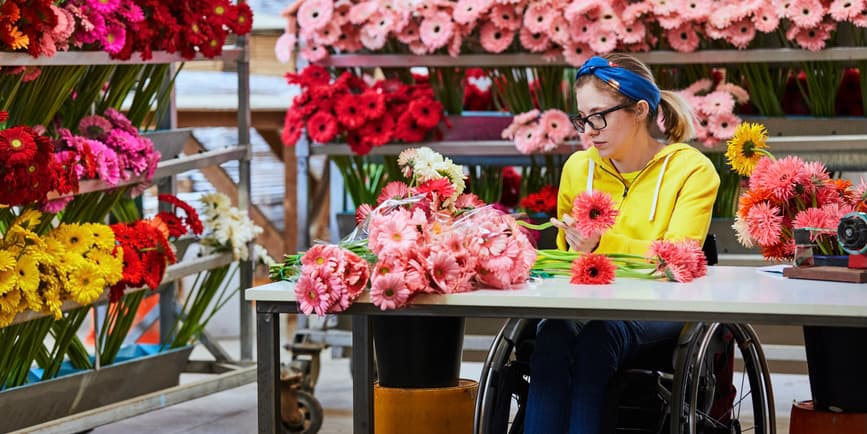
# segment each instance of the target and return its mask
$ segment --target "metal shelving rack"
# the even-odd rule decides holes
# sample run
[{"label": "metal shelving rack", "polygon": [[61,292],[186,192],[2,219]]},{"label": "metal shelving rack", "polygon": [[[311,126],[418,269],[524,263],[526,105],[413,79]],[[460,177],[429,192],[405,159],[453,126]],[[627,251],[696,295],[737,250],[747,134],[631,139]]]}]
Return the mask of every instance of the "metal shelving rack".
[{"label": "metal shelving rack", "polygon": [[[232,360],[220,346],[204,337],[201,342],[217,360],[210,362],[191,362],[186,372],[213,374],[207,379],[180,385],[103,407],[28,427],[20,432],[60,433],[85,431],[95,427],[256,381],[255,365],[252,360],[254,335],[252,306],[244,296],[246,289],[252,287],[253,269],[252,261],[239,261],[240,288],[240,335],[241,347],[240,360]],[[0,53],[0,65],[10,66],[104,65],[120,63],[128,64],[169,63],[208,60],[236,62],[238,79],[238,144],[222,149],[165,159],[159,163],[153,179],[161,194],[176,192],[175,175],[188,171],[214,166],[233,160],[239,161],[238,208],[250,212],[251,151],[250,146],[250,83],[249,55],[246,36],[237,36],[235,45],[225,47],[221,56],[210,60],[198,55],[195,59],[184,59],[179,55],[155,51],[152,58],[146,61],[139,59],[136,53],[129,61],[112,60],[105,52],[61,52],[50,58],[36,58],[20,53]],[[186,276],[234,262],[231,252],[210,255],[168,266],[160,288],[160,318],[166,329],[160,331],[163,338],[168,332],[177,308],[174,298],[174,290],[177,281]],[[192,130],[176,128],[174,100],[168,116],[159,122],[160,130],[146,134],[156,143],[172,143],[180,148],[192,137]],[[143,181],[139,176],[112,187],[99,180],[81,181],[79,193],[102,191]],[[32,313],[24,313],[15,318],[14,322],[28,321],[43,315]],[[61,307],[64,311],[80,307],[77,303],[67,302]],[[93,305],[106,302],[105,295]],[[145,290],[139,287],[128,292]]]}]

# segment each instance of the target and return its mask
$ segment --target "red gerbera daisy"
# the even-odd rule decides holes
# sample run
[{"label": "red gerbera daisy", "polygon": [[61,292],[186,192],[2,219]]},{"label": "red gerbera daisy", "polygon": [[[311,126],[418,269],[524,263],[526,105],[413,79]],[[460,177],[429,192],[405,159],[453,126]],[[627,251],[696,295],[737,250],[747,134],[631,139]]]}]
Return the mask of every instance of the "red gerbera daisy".
[{"label": "red gerbera daisy", "polygon": [[454,186],[448,178],[437,178],[426,181],[414,188],[414,194],[425,194],[432,202],[437,203],[453,195],[456,191]]},{"label": "red gerbera daisy", "polygon": [[[194,234],[199,235],[204,231],[203,225],[195,208],[188,203],[170,194],[158,194],[158,200],[172,205],[183,210],[185,214],[183,222]],[[184,231],[185,234],[186,229]]]},{"label": "red gerbera daisy", "polygon": [[307,133],[315,142],[322,143],[328,143],[334,138],[338,131],[337,119],[329,112],[319,111],[310,118],[307,122]]},{"label": "red gerbera daisy", "polygon": [[27,127],[17,126],[0,131],[0,156],[5,160],[3,164],[14,165],[23,165],[31,162],[39,150],[35,139]]},{"label": "red gerbera daisy", "polygon": [[237,5],[237,16],[234,22],[229,24],[230,29],[237,35],[245,35],[251,31],[253,22],[253,13],[249,5],[245,2],[242,2]]},{"label": "red gerbera daisy", "polygon": [[386,114],[374,121],[369,122],[359,129],[359,132],[368,145],[372,147],[382,146],[390,141],[394,132],[395,126],[395,122],[390,114]]},{"label": "red gerbera daisy", "polygon": [[615,279],[616,267],[607,256],[599,254],[589,253],[579,257],[573,261],[571,269],[572,273],[570,283],[575,284],[611,284]]},{"label": "red gerbera daisy", "polygon": [[409,105],[409,111],[415,119],[415,122],[420,126],[427,129],[433,128],[439,123],[442,118],[442,113],[443,107],[441,103],[434,99],[425,98],[412,101]]},{"label": "red gerbera daisy", "polygon": [[178,238],[185,234],[188,230],[187,226],[183,222],[181,218],[172,213],[163,211],[156,214],[154,218],[159,219],[169,228],[169,237]]},{"label": "red gerbera daisy", "polygon": [[347,132],[347,142],[354,154],[359,155],[366,155],[372,150],[372,146],[365,140],[363,136],[360,132],[360,130],[352,130]]},{"label": "red gerbera daisy", "polygon": [[583,192],[574,199],[571,215],[575,220],[574,226],[580,231],[582,236],[586,238],[602,233],[614,225],[617,216],[619,212],[614,206],[613,201],[607,193],[594,190],[590,192]]},{"label": "red gerbera daisy", "polygon": [[419,142],[425,139],[426,129],[422,127],[417,123],[414,115],[410,111],[406,111],[399,117],[394,134],[394,138],[409,143]]},{"label": "red gerbera daisy", "polygon": [[366,118],[371,120],[380,118],[385,112],[386,107],[384,95],[372,89],[368,89],[358,96],[359,105],[361,108]]},{"label": "red gerbera daisy", "polygon": [[284,125],[281,134],[281,140],[285,146],[294,146],[302,133],[303,123],[303,116],[292,108],[287,111],[284,121]]},{"label": "red gerbera daisy", "polygon": [[346,94],[339,98],[335,104],[335,110],[339,123],[351,130],[357,129],[362,126],[366,120],[365,111],[360,108],[360,102],[358,96],[351,94]]}]

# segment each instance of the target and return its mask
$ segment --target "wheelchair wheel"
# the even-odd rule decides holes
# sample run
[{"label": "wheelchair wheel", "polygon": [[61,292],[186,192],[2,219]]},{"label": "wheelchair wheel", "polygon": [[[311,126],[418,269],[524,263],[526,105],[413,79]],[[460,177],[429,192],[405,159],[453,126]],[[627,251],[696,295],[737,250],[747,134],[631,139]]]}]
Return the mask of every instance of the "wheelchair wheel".
[{"label": "wheelchair wheel", "polygon": [[[481,373],[474,417],[474,433],[523,433],[523,415],[529,384],[529,355],[532,351],[531,340],[523,337],[533,337],[539,320],[509,319],[496,336],[486,359]],[[523,343],[531,346],[529,348],[517,347]]]},{"label": "wheelchair wheel", "polygon": [[[751,326],[743,324],[695,323],[693,332],[696,338],[689,341],[686,348],[678,354],[672,393],[671,408],[670,432],[674,434],[725,433],[754,432],[761,434],[776,434],[775,413],[769,373],[764,355],[758,338]],[[741,373],[732,370],[733,354],[736,350],[744,364]],[[730,378],[721,378],[720,371],[728,372]],[[728,363],[728,370],[722,365]]]},{"label": "wheelchair wheel", "polygon": [[313,434],[318,433],[323,422],[324,414],[323,408],[317,399],[311,394],[303,390],[296,390],[299,415],[299,422],[296,424],[282,422],[281,431],[282,434]]}]

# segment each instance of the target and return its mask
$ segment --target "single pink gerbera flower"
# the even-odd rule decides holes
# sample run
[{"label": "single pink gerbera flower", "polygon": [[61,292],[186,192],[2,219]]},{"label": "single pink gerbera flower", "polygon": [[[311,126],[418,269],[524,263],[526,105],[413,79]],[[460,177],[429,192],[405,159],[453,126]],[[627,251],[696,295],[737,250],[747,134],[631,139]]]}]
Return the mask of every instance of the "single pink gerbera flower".
[{"label": "single pink gerbera flower", "polygon": [[444,12],[437,12],[427,17],[422,21],[419,32],[421,41],[431,50],[436,50],[446,45],[452,36],[454,29],[454,25],[450,15]]},{"label": "single pink gerbera flower", "polygon": [[572,41],[563,48],[563,57],[569,64],[576,67],[580,67],[585,61],[591,57],[593,53],[587,44]]},{"label": "single pink gerbera flower", "polygon": [[782,218],[779,208],[766,202],[755,204],[747,213],[746,220],[750,236],[754,240],[759,244],[763,246],[768,246],[777,244],[780,240],[782,227]]},{"label": "single pink gerbera flower", "polygon": [[381,193],[377,199],[377,204],[380,204],[387,200],[392,199],[400,200],[406,198],[409,193],[409,186],[403,182],[399,181],[391,181],[383,187]]},{"label": "single pink gerbera flower", "polygon": [[828,12],[833,19],[838,22],[851,21],[855,19],[864,12],[867,7],[867,1],[863,0],[835,0],[831,2]]},{"label": "single pink gerbera flower", "polygon": [[371,238],[376,238],[376,244],[381,247],[373,252],[377,254],[384,251],[406,251],[416,246],[419,235],[418,231],[415,225],[411,224],[407,215],[402,212],[393,212],[384,220],[377,219],[371,223],[370,234]]},{"label": "single pink gerbera flower", "polygon": [[521,127],[515,132],[515,137],[514,139],[517,150],[523,154],[531,154],[536,151],[541,147],[542,139],[544,135],[544,131],[540,125],[534,123],[533,124]]},{"label": "single pink gerbera flower", "polygon": [[325,315],[331,303],[331,297],[327,285],[323,282],[319,276],[318,271],[315,270],[310,273],[302,273],[302,274],[295,286],[295,295],[301,311],[307,315],[314,313],[320,316]]},{"label": "single pink gerbera flower", "polygon": [[456,200],[455,205],[456,209],[467,209],[478,208],[486,205],[487,204],[474,194],[470,193],[461,194]]},{"label": "single pink gerbera flower", "polygon": [[551,40],[558,44],[563,45],[567,44],[570,40],[569,27],[568,21],[560,15],[558,15],[552,19],[547,33],[550,39]]},{"label": "single pink gerbera flower", "polygon": [[789,19],[797,26],[805,28],[810,28],[816,26],[823,20],[826,10],[821,1],[817,0],[796,0],[791,3]]},{"label": "single pink gerbera flower", "polygon": [[754,13],[753,17],[752,17],[756,30],[765,33],[773,32],[779,27],[780,17],[775,9],[772,5],[766,4],[759,7]]},{"label": "single pink gerbera flower", "polygon": [[707,268],[706,259],[698,242],[691,239],[687,239],[680,241],[658,240],[651,243],[648,253],[651,258],[657,262],[657,271],[661,272],[673,280],[681,282],[689,281],[696,277],[700,277],[706,274]]},{"label": "single pink gerbera flower", "polygon": [[519,39],[523,47],[532,52],[536,52],[537,53],[546,51],[549,46],[549,39],[543,32],[534,33],[526,28],[522,28],[519,35]]},{"label": "single pink gerbera flower", "polygon": [[491,4],[489,0],[484,1],[476,0],[458,0],[454,7],[453,16],[454,21],[461,24],[474,26],[480,15],[488,9]]},{"label": "single pink gerbera flower", "polygon": [[707,3],[699,0],[685,0],[678,12],[686,20],[694,22],[701,22],[707,19],[712,10]]},{"label": "single pink gerbera flower", "polygon": [[505,4],[497,4],[493,6],[489,15],[491,21],[497,28],[515,30],[519,29],[522,25],[522,21],[514,6]]},{"label": "single pink gerbera flower", "polygon": [[592,39],[588,43],[588,44],[592,50],[599,54],[605,54],[613,51],[617,45],[617,35],[612,32],[597,31]]},{"label": "single pink gerbera flower", "polygon": [[427,258],[427,264],[429,269],[432,282],[436,284],[442,292],[447,293],[454,292],[454,284],[460,275],[461,269],[453,255],[446,251],[443,251],[430,254]]},{"label": "single pink gerbera flower", "polygon": [[642,42],[645,40],[647,32],[645,24],[639,21],[635,21],[635,22],[624,24],[623,31],[621,35],[621,41],[625,44],[637,44]]},{"label": "single pink gerbera flower", "polygon": [[723,83],[719,85],[715,88],[719,91],[723,91],[728,93],[732,95],[735,99],[738,104],[743,104],[749,101],[749,95],[747,91],[742,87],[732,83]]},{"label": "single pink gerbera flower", "polygon": [[401,42],[405,44],[410,44],[416,42],[420,40],[419,31],[419,27],[416,21],[411,21],[410,23],[403,27],[401,31],[397,33],[396,38]]},{"label": "single pink gerbera flower", "polygon": [[700,107],[702,111],[710,115],[722,115],[728,113],[732,113],[735,104],[735,100],[730,93],[722,91],[714,91],[703,97],[700,103]]},{"label": "single pink gerbera flower", "polygon": [[333,0],[305,0],[298,10],[297,15],[298,24],[307,31],[312,31],[320,29],[326,26],[333,16],[334,6]]},{"label": "single pink gerbera flower", "polygon": [[326,58],[329,56],[328,50],[322,46],[318,45],[310,45],[308,44],[302,48],[301,53],[304,58],[311,62],[317,62]]},{"label": "single pink gerbera flower", "polygon": [[690,52],[694,51],[698,48],[700,40],[691,22],[686,22],[680,26],[665,33],[666,38],[673,49],[682,52]]},{"label": "single pink gerbera flower", "polygon": [[571,269],[572,275],[570,281],[573,284],[609,284],[614,282],[616,273],[616,267],[608,257],[604,255],[591,253],[580,256],[573,261]]},{"label": "single pink gerbera flower", "polygon": [[793,26],[786,32],[786,36],[790,40],[794,39],[801,47],[811,51],[819,51],[825,48],[826,44],[831,35],[831,31],[835,25],[828,23],[822,23],[814,28],[805,28]]},{"label": "single pink gerbera flower", "polygon": [[582,236],[586,238],[590,237],[596,234],[601,234],[614,225],[619,212],[615,207],[611,197],[606,193],[596,190],[589,192],[584,191],[574,199],[571,215],[575,220],[574,226],[578,229]]},{"label": "single pink gerbera flower", "polygon": [[126,28],[122,25],[118,23],[111,23],[106,26],[106,32],[102,41],[101,42],[105,51],[112,54],[118,54],[123,48],[126,41]]},{"label": "single pink gerbera flower", "polygon": [[95,11],[103,15],[107,15],[110,14],[116,10],[120,4],[120,0],[93,0],[86,3]]},{"label": "single pink gerbera flower", "polygon": [[396,309],[405,305],[410,295],[410,291],[405,284],[405,277],[397,273],[390,273],[380,276],[375,276],[372,280],[372,285],[370,293],[371,302],[382,310]]},{"label": "single pink gerbera flower", "polygon": [[313,40],[316,45],[334,45],[339,39],[341,34],[340,25],[336,21],[332,20],[323,27],[314,32]]},{"label": "single pink gerbera flower", "polygon": [[524,13],[523,20],[523,27],[533,33],[541,33],[547,30],[555,16],[555,14],[551,7],[545,2],[532,2],[527,8]]},{"label": "single pink gerbera flower", "polygon": [[737,127],[741,122],[740,118],[731,113],[726,113],[719,115],[710,117],[708,127],[710,131],[716,138],[723,139],[728,139],[734,136]]},{"label": "single pink gerbera flower", "polygon": [[747,19],[743,19],[733,23],[724,30],[725,38],[731,44],[740,49],[744,49],[748,47],[749,43],[755,38],[756,29],[752,21]]},{"label": "single pink gerbera flower", "polygon": [[541,126],[549,138],[556,143],[562,143],[568,138],[575,135],[576,132],[571,123],[567,114],[559,110],[552,109],[544,112],[540,119]]},{"label": "single pink gerbera flower", "polygon": [[[828,229],[835,230],[839,220],[832,220],[828,214],[821,208],[807,208],[795,215],[792,224],[793,229],[812,228]],[[815,233],[811,231],[811,239],[814,239]]]},{"label": "single pink gerbera flower", "polygon": [[515,33],[514,30],[504,28],[500,28],[493,22],[487,22],[481,27],[480,34],[480,41],[483,48],[489,52],[494,53],[499,53],[505,51],[511,44],[514,38]]}]

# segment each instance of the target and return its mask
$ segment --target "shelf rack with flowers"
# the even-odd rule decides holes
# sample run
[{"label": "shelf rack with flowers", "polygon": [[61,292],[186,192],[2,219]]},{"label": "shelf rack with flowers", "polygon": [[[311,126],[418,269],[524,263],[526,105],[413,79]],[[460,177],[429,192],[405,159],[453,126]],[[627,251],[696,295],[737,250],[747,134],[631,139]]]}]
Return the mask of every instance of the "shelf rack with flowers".
[{"label": "shelf rack with flowers", "polygon": [[[164,65],[190,61],[213,60],[236,63],[238,79],[238,134],[237,145],[192,155],[181,155],[180,150],[192,137],[192,130],[176,129],[171,120],[174,116],[163,116],[156,124],[159,130],[144,134],[162,151],[162,159],[157,164],[152,178],[160,193],[175,193],[175,174],[215,166],[230,161],[239,161],[238,203],[241,210],[248,210],[250,205],[250,117],[249,60],[246,36],[238,35],[232,45],[223,45],[222,41],[206,55],[198,51],[181,53],[155,50],[144,59],[137,52],[124,60],[118,60],[117,53],[110,54],[106,51],[61,51],[41,54],[0,51],[0,66],[6,71],[21,68],[32,70],[70,66],[113,65]],[[241,363],[231,360],[218,344],[207,342],[206,346],[217,360],[213,362],[196,362],[195,372],[216,374],[207,379],[162,390],[159,399],[150,399],[145,395],[126,400],[123,405],[115,405],[71,416],[61,410],[39,425],[27,429],[78,432],[148,411],[157,409],[255,381],[255,368],[244,362],[251,360],[253,336],[252,311],[242,294],[237,295],[241,301]],[[168,266],[159,285],[161,289],[161,323],[171,326],[178,307],[174,301],[173,284],[183,277],[229,265],[237,261],[240,273],[240,288],[251,287],[253,273],[251,260],[236,260],[232,252],[209,254]],[[134,186],[146,180],[144,176],[133,175],[110,183],[100,179],[81,180],[76,193],[48,192],[47,199],[52,200],[90,193],[111,191],[120,187]],[[46,315],[28,310],[15,316],[10,325],[32,322]],[[68,299],[58,308],[63,313],[84,307]],[[93,310],[107,302],[108,296],[104,293],[91,304]],[[127,294],[141,292],[146,288],[141,287],[125,290]],[[26,388],[40,388],[46,383],[31,383]],[[12,17],[14,23],[16,13],[3,16],[3,20]],[[185,357],[178,368],[184,368],[187,362]],[[13,7],[15,2],[7,2],[4,8]],[[219,11],[226,10],[221,6],[216,6]],[[9,49],[0,44],[0,50]]]}]

